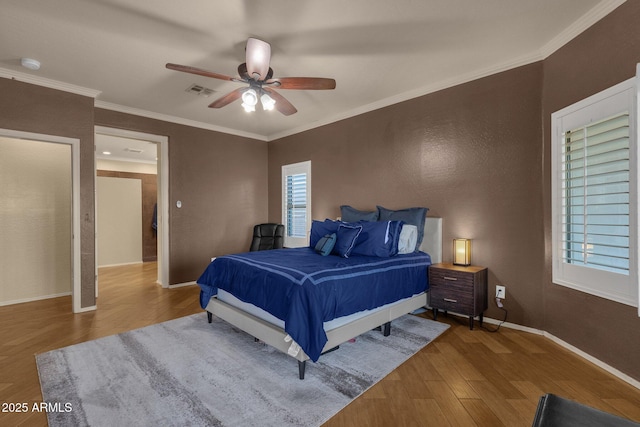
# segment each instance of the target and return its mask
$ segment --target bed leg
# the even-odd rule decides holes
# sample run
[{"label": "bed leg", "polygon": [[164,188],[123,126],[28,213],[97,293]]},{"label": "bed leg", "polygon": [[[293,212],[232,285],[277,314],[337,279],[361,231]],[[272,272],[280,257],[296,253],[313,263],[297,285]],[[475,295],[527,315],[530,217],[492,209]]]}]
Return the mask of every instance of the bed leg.
[{"label": "bed leg", "polygon": [[299,375],[299,379],[302,380],[304,379],[306,365],[306,361],[298,361]]},{"label": "bed leg", "polygon": [[212,323],[212,313],[207,311],[207,317],[208,323]]},{"label": "bed leg", "polygon": [[385,337],[390,335],[390,332],[391,322],[387,322],[383,325],[384,329],[383,334]]}]

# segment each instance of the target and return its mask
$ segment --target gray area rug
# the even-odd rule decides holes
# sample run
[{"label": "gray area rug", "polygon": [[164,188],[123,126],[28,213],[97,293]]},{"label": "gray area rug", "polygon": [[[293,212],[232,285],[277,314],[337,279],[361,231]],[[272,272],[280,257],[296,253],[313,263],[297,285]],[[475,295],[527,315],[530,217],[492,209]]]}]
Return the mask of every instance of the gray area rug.
[{"label": "gray area rug", "polygon": [[321,356],[318,363],[307,362],[305,380],[299,380],[296,360],[264,344],[254,342],[253,337],[214,317],[213,324],[208,324],[204,313],[173,320],[132,331],[79,344],[37,355],[36,359],[45,403],[59,402],[60,411],[48,413],[49,426],[316,426],[321,424],[447,329],[447,325],[410,315],[406,315],[392,322],[391,335],[385,338],[380,331],[370,331],[340,346],[338,350]]}]

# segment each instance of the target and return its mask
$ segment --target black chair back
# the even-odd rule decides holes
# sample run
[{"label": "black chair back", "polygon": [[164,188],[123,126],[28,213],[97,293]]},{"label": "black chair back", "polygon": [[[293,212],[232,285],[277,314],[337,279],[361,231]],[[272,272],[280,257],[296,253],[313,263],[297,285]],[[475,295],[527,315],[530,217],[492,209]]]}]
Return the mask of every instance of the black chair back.
[{"label": "black chair back", "polygon": [[259,251],[264,250],[279,249],[283,248],[284,238],[284,227],[282,224],[270,223],[266,223],[260,224],[254,226],[252,243],[251,244],[250,251]]}]

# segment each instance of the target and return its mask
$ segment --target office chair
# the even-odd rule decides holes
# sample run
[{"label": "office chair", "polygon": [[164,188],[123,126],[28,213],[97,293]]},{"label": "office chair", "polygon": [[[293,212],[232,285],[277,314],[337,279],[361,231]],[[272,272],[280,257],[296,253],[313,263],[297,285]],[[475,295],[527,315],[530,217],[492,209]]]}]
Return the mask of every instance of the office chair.
[{"label": "office chair", "polygon": [[268,223],[260,224],[254,226],[252,243],[251,244],[250,251],[259,251],[264,250],[279,249],[283,248],[284,236],[284,227],[282,224]]}]

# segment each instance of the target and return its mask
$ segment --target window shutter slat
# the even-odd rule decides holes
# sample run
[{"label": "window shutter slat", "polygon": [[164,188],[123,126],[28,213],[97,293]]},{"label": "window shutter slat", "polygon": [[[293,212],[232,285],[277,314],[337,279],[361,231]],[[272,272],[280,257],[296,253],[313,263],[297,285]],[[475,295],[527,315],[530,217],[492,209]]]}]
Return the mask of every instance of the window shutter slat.
[{"label": "window shutter slat", "polygon": [[562,261],[571,264],[580,265],[629,275],[629,246],[630,220],[629,202],[630,180],[629,117],[626,112],[577,129],[566,132],[561,153],[563,157],[561,187],[563,192],[562,201],[563,254]]}]

